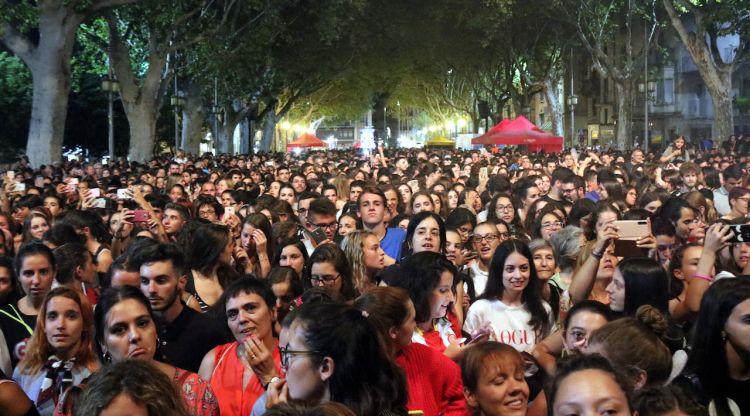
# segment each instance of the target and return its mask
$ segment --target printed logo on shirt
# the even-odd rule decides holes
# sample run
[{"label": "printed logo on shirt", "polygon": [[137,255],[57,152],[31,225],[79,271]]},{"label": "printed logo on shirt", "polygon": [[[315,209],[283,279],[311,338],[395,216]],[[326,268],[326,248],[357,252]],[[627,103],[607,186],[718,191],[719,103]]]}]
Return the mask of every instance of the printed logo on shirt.
[{"label": "printed logo on shirt", "polygon": [[25,355],[26,349],[28,342],[29,338],[25,338],[25,339],[21,341],[15,345],[13,351],[13,355],[16,359],[20,361]]}]

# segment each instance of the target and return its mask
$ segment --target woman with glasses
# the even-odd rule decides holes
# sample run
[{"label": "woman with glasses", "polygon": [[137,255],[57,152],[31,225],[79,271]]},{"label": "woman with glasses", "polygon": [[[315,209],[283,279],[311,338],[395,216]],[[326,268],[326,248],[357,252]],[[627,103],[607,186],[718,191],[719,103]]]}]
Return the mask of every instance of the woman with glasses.
[{"label": "woman with glasses", "polygon": [[537,239],[541,239],[548,242],[552,236],[564,227],[564,218],[554,211],[550,211],[545,213],[541,213],[534,222],[533,228],[531,230],[531,237]]},{"label": "woman with glasses", "polygon": [[316,248],[308,260],[305,267],[303,277],[303,283],[305,290],[315,287],[321,287],[325,289],[335,298],[350,301],[356,297],[356,293],[352,279],[350,266],[345,254],[339,247],[334,244],[325,244]]},{"label": "woman with glasses", "polygon": [[204,379],[209,381],[218,401],[221,414],[230,415],[248,415],[257,399],[263,395],[269,384],[281,375],[280,358],[278,343],[273,331],[276,315],[274,310],[275,298],[267,282],[252,278],[243,278],[229,285],[217,304],[219,314],[235,341],[215,348],[205,355],[198,372]]},{"label": "woman with glasses", "polygon": [[468,271],[469,277],[472,279],[477,297],[483,294],[488,281],[490,265],[496,247],[502,243],[496,225],[488,221],[478,224],[474,229],[473,235],[471,238],[471,243],[476,254],[476,258],[469,264]]},{"label": "woman with glasses", "polygon": [[496,194],[490,202],[487,218],[488,221],[497,223],[497,220],[501,220],[508,224],[510,234],[515,238],[524,238],[525,234],[518,215],[516,206],[511,198],[504,194]]},{"label": "woman with glasses", "polygon": [[285,380],[273,382],[269,387],[268,404],[292,400],[301,400],[314,403],[334,401],[344,404],[360,416],[393,416],[406,414],[407,396],[406,382],[403,374],[389,356],[375,326],[368,318],[369,314],[344,304],[324,302],[305,304],[296,312],[285,337],[286,344],[280,350],[281,363],[285,371]]},{"label": "woman with glasses", "polygon": [[204,195],[195,200],[193,204],[193,217],[204,219],[211,222],[218,221],[220,217],[224,215],[224,208],[215,198]]},{"label": "woman with glasses", "polygon": [[463,331],[475,334],[488,324],[495,336],[497,341],[508,344],[522,352],[530,352],[535,345],[550,333],[553,323],[552,309],[541,297],[542,283],[537,274],[531,252],[526,244],[518,240],[510,240],[497,247],[491,261],[487,286],[483,295],[469,309]]}]

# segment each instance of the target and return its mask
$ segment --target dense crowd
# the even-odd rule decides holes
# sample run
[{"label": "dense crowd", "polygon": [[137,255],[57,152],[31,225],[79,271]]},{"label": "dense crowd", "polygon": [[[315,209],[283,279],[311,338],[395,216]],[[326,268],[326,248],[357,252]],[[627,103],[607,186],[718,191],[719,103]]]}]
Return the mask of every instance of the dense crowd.
[{"label": "dense crowd", "polygon": [[516,149],[446,150],[379,149],[371,154],[352,150],[282,154],[194,156],[182,154],[146,162],[66,163],[31,168],[23,159],[1,177],[0,214],[0,415],[471,415],[584,415],[750,414],[750,279],[749,161],[733,139],[715,148],[691,149],[680,136],[662,153],[574,150],[560,154],[527,154]]}]

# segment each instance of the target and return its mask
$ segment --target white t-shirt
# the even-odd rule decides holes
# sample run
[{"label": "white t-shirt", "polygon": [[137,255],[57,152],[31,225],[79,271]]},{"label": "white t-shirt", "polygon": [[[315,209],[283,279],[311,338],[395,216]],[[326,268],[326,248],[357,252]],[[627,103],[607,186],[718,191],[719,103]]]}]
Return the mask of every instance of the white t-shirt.
[{"label": "white t-shirt", "polygon": [[[463,330],[471,334],[488,321],[493,331],[495,339],[499,342],[507,344],[522,352],[531,352],[534,345],[541,341],[546,334],[537,334],[528,322],[532,319],[530,312],[523,306],[509,306],[498,300],[480,299],[470,306],[464,325]],[[553,322],[553,315],[550,306],[544,301],[544,307],[547,313],[551,329]]]},{"label": "white t-shirt", "polygon": [[476,298],[480,296],[484,293],[488,280],[489,271],[482,271],[479,267],[479,260],[471,261],[470,268],[470,275],[472,278],[474,285],[475,292]]}]

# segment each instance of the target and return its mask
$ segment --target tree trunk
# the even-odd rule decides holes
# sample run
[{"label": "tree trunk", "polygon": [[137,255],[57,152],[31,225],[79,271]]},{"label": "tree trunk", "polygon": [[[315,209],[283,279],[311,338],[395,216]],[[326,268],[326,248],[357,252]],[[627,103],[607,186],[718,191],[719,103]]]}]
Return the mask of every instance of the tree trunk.
[{"label": "tree trunk", "polygon": [[132,105],[125,103],[125,110],[128,120],[130,128],[130,141],[128,155],[130,161],[144,162],[148,160],[152,157],[155,143],[156,131],[157,112],[154,106],[149,106],[144,104],[136,105]]},{"label": "tree trunk", "polygon": [[31,166],[37,167],[43,164],[48,164],[61,160],[69,94],[70,80],[69,54],[66,58],[63,51],[58,51],[51,56],[46,54],[46,59],[38,61],[35,65],[31,66],[33,89],[31,120],[26,150],[26,154],[29,158]]},{"label": "tree trunk", "polygon": [[549,116],[552,126],[552,133],[560,137],[564,137],[564,109],[562,104],[559,99],[560,95],[560,81],[547,77],[544,81],[544,95],[548,105],[549,111]]},{"label": "tree trunk", "polygon": [[31,117],[26,152],[32,166],[60,161],[61,157],[67,111],[71,72],[70,67],[71,57],[77,29],[83,19],[81,15],[70,9],[61,1],[51,1],[37,7],[38,17],[38,40],[36,45],[8,23],[0,23],[0,40],[27,65],[32,75],[33,92]]},{"label": "tree trunk", "polygon": [[714,121],[712,127],[712,135],[715,142],[722,142],[730,137],[734,132],[734,127],[732,103],[732,99],[729,95],[731,92],[731,80],[730,79],[727,87],[713,92],[709,87],[709,92],[712,98],[713,104]]},{"label": "tree trunk", "polygon": [[632,147],[632,125],[633,99],[632,82],[628,80],[617,82],[616,80],[614,83],[617,95],[617,127],[615,141],[616,149],[621,150]]},{"label": "tree trunk", "polygon": [[263,131],[262,135],[261,144],[258,150],[262,152],[267,152],[271,151],[274,142],[274,138],[276,127],[277,121],[275,109],[276,104],[275,102],[272,104],[274,108],[269,109],[266,114],[264,118],[263,125]]},{"label": "tree trunk", "polygon": [[187,93],[186,104],[183,110],[181,147],[188,153],[199,155],[200,147],[200,142],[203,138],[205,134],[205,130],[206,114],[203,105],[203,99],[200,86],[192,82],[186,85]]},{"label": "tree trunk", "polygon": [[704,18],[696,9],[690,13],[695,21],[695,28],[689,31],[684,25],[680,16],[674,8],[671,0],[663,0],[664,5],[674,28],[691,56],[705,84],[713,102],[714,121],[712,128],[712,135],[716,142],[725,140],[734,133],[734,127],[732,105],[732,75],[734,68],[734,62],[743,59],[738,55],[744,52],[739,51],[732,62],[723,62],[722,56],[715,56],[708,46],[712,39],[707,35],[702,23]]}]

